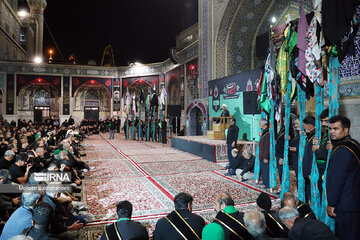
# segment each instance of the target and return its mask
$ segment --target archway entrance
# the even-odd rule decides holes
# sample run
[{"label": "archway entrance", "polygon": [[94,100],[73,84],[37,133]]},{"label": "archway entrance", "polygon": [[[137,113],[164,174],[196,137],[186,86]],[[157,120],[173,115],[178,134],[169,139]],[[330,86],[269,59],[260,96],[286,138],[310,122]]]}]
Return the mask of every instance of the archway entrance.
[{"label": "archway entrance", "polygon": [[139,100],[141,96],[141,91],[143,92],[143,96],[145,101],[141,106],[141,119],[143,119],[146,117],[152,117],[152,113],[147,113],[151,116],[147,116],[146,109],[146,100],[149,94],[150,94],[151,97],[153,91],[153,87],[149,82],[139,78],[128,86],[124,93],[125,95],[127,90],[130,94],[131,98],[131,100],[134,95],[135,97],[136,105],[137,117],[140,111],[139,106]]},{"label": "archway entrance", "polygon": [[34,123],[41,123],[45,122],[46,119],[50,118],[50,107],[48,106],[34,106]]},{"label": "archway entrance", "polygon": [[87,83],[82,86],[75,92],[74,97],[74,101],[73,116],[76,121],[81,121],[82,119],[95,120],[105,119],[110,116],[111,112],[111,97],[108,90],[100,84],[94,82],[91,83]]},{"label": "archway entrance", "polygon": [[85,105],[84,110],[84,119],[96,120],[97,122],[99,119],[99,107],[86,107]]},{"label": "archway entrance", "polygon": [[39,84],[30,84],[22,88],[19,93],[18,100],[18,107],[19,117],[26,120],[30,120],[37,123],[43,123],[48,117],[53,116],[58,117],[59,113],[59,93],[54,87],[49,84],[45,83]]},{"label": "archway entrance", "polygon": [[99,119],[99,111],[100,101],[97,90],[96,91],[91,90],[87,92],[85,96],[84,111],[84,119],[93,120],[94,122],[94,120],[98,121]]},{"label": "archway entrance", "polygon": [[48,118],[50,118],[50,95],[48,91],[44,89],[40,89],[42,90],[37,91],[34,96],[33,98],[34,112],[34,122],[37,123],[42,123]]},{"label": "archway entrance", "polygon": [[190,122],[190,128],[191,128],[193,133],[197,136],[204,135],[202,129],[203,120],[203,116],[202,112],[199,107],[194,107],[190,112],[190,118],[196,120]]},{"label": "archway entrance", "polygon": [[187,109],[186,114],[186,135],[189,136],[193,136],[206,135],[208,118],[207,117],[207,111],[204,104],[199,100],[193,100]]}]

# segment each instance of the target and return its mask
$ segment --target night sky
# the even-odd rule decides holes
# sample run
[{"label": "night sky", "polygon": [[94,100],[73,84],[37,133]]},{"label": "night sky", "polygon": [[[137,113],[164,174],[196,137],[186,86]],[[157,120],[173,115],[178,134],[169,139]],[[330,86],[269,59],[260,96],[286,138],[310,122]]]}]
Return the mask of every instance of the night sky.
[{"label": "night sky", "polygon": [[[99,66],[106,45],[111,44],[114,50],[115,62],[117,66],[125,66],[132,62],[137,61],[143,63],[160,62],[166,60],[169,56],[169,49],[175,46],[175,37],[182,31],[195,24],[198,20],[198,0],[105,0],[101,1],[97,0],[64,0],[58,1],[52,0],[48,0],[44,15],[47,23],[65,59],[75,52],[76,60],[81,64],[87,64],[88,60],[94,59]],[[54,58],[62,58],[54,43],[45,25],[44,26],[44,56],[48,58],[48,51],[51,47],[55,52]]]}]

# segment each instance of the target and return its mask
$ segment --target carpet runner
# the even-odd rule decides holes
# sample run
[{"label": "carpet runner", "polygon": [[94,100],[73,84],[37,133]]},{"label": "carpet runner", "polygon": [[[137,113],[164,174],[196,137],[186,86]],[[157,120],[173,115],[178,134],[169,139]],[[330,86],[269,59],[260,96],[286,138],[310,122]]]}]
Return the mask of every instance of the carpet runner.
[{"label": "carpet runner", "polygon": [[[107,135],[97,135],[89,137],[85,142],[90,145],[85,150],[86,156],[82,159],[95,169],[86,173],[83,183],[82,198],[89,208],[89,212],[95,215],[96,220],[83,228],[80,232],[80,239],[87,239],[92,240],[99,239],[106,225],[116,220],[116,204],[122,200],[129,200],[133,205],[133,220],[141,222],[148,229],[150,236],[153,233],[156,223],[160,218],[165,216],[174,209],[173,200],[176,194],[183,191],[189,193],[194,197],[193,212],[203,217],[208,224],[215,218],[214,199],[220,192],[229,192],[234,199],[236,208],[245,212],[254,208],[256,199],[260,192],[265,190],[254,184],[244,184],[231,177],[224,176],[223,166],[202,159],[197,156],[171,148],[169,144],[164,146],[160,143],[125,140],[123,135],[116,134],[114,140],[109,140]],[[279,204],[279,199],[271,194],[274,204]]]}]

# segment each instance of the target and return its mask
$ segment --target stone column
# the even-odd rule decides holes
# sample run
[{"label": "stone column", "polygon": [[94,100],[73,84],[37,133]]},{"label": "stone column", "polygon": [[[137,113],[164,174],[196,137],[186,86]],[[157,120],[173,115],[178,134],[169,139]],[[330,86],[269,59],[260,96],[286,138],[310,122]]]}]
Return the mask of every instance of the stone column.
[{"label": "stone column", "polygon": [[30,13],[32,18],[37,22],[39,27],[38,28],[36,34],[35,55],[41,57],[43,56],[43,36],[44,20],[44,16],[43,14],[47,4],[46,0],[27,0],[28,5],[30,9]]}]

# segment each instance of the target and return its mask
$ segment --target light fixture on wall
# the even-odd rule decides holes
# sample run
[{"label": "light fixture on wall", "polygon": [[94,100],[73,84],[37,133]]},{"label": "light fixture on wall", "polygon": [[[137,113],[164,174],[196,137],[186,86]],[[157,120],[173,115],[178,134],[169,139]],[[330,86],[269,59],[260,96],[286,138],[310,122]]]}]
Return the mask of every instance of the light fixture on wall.
[{"label": "light fixture on wall", "polygon": [[34,59],[34,61],[36,64],[40,64],[42,62],[42,58],[38,56],[37,55]]},{"label": "light fixture on wall", "polygon": [[23,9],[20,9],[17,13],[20,18],[25,18],[29,16],[30,14],[27,10]]},{"label": "light fixture on wall", "polygon": [[272,24],[273,23],[276,23],[277,19],[274,15],[271,19]]}]

